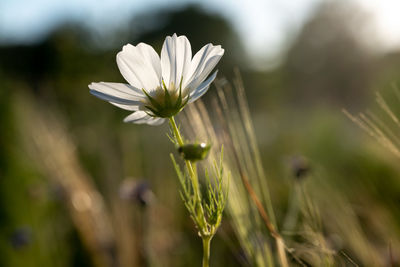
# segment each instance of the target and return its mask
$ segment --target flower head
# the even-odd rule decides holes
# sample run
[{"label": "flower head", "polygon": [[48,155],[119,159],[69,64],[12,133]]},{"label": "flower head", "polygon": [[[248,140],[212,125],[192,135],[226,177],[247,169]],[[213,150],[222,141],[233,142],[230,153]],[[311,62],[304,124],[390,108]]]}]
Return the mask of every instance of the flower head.
[{"label": "flower head", "polygon": [[192,57],[191,45],[186,36],[174,36],[167,36],[162,47],[161,58],[152,47],[144,43],[140,43],[135,46],[127,43],[117,55],[117,62],[120,72],[129,84],[101,82],[97,83],[91,83],[89,87],[92,94],[121,108],[135,112],[125,118],[123,122],[131,122],[139,124],[145,123],[151,125],[158,125],[164,122],[165,118],[172,117],[182,110],[185,105],[196,100],[206,93],[211,83],[215,79],[217,71],[209,75],[224,54],[224,50],[219,46],[208,44],[204,46]]}]

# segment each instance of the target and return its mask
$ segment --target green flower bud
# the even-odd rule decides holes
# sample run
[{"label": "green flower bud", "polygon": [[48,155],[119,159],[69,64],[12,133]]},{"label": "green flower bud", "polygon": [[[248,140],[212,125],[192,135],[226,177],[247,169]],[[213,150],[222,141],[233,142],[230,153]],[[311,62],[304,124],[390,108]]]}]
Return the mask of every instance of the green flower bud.
[{"label": "green flower bud", "polygon": [[178,147],[178,151],[185,160],[195,161],[202,160],[206,158],[210,150],[211,146],[212,145],[204,143],[201,143],[197,144],[187,144]]}]

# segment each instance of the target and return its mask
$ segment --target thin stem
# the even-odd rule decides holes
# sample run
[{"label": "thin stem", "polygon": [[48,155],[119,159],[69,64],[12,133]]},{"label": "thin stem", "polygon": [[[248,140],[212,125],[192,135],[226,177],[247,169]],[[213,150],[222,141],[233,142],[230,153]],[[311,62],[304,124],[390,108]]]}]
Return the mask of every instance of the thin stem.
[{"label": "thin stem", "polygon": [[[202,225],[198,225],[199,230],[203,245],[203,252],[202,267],[209,267],[210,249],[210,245],[213,234],[214,236],[215,230],[213,227],[209,228],[209,224],[207,222],[204,210],[202,204],[198,179],[196,167],[196,164],[188,160],[185,160],[186,165],[188,170],[189,176],[192,182],[193,189],[198,208],[196,212],[198,212],[198,216],[202,219]],[[174,133],[175,138],[179,146],[184,146],[184,140],[176,124],[174,117],[169,118],[170,125]]]},{"label": "thin stem", "polygon": [[179,130],[176,124],[174,117],[170,117],[169,120],[170,124],[172,128],[177,141],[180,146],[184,145],[184,142]]},{"label": "thin stem", "polygon": [[[207,223],[205,217],[204,211],[201,202],[200,191],[196,167],[195,163],[192,164],[192,162],[188,160],[185,160],[189,175],[192,182],[194,192],[197,202],[200,214],[200,215],[203,220],[204,227],[207,227]],[[174,117],[170,117],[169,119],[170,125],[174,133],[177,142],[179,146],[183,146],[184,145],[184,141],[179,129],[176,124]],[[207,233],[201,233],[203,239],[203,234],[209,234]],[[204,230],[206,228],[204,228],[200,230]]]},{"label": "thin stem", "polygon": [[204,237],[203,239],[202,237],[203,245],[203,254],[202,267],[209,267],[210,249],[211,237]]},{"label": "thin stem", "polygon": [[[194,163],[192,166],[192,162],[188,160],[185,160],[186,165],[193,183],[194,190],[196,195],[196,200],[197,198],[200,202],[199,188],[197,174],[195,171],[195,167]],[[173,130],[174,134],[179,146],[183,146],[184,144],[184,142],[181,134],[178,127],[177,126],[174,117],[170,117],[169,120],[171,126]]]},{"label": "thin stem", "polygon": [[254,190],[249,181],[247,177],[244,173],[239,166],[239,170],[241,178],[245,186],[245,187],[254,203],[259,213],[271,235],[275,240],[276,246],[277,246],[278,254],[279,261],[282,267],[289,267],[285,251],[286,248],[283,239],[278,232],[275,227],[271,222],[266,211],[264,209]]}]

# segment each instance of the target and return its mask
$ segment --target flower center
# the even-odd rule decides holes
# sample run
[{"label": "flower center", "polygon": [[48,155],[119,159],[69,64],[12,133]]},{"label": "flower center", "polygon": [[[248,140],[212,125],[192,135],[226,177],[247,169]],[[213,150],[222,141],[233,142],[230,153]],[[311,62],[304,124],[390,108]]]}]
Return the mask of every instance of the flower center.
[{"label": "flower center", "polygon": [[145,108],[150,112],[147,113],[151,116],[157,117],[168,118],[173,116],[180,112],[187,103],[189,98],[187,94],[182,95],[182,91],[181,84],[178,89],[173,82],[170,85],[168,89],[163,81],[163,85],[156,88],[151,95],[146,91],[142,89],[147,98],[144,104]]}]

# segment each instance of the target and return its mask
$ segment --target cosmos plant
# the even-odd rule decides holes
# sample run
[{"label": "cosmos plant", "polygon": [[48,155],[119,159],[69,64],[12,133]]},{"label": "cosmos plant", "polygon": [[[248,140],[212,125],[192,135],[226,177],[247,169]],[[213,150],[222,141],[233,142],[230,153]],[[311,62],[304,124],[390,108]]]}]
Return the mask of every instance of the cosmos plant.
[{"label": "cosmos plant", "polygon": [[183,172],[171,153],[171,158],[182,187],[181,196],[201,238],[203,243],[203,267],[209,267],[210,247],[211,241],[220,225],[227,197],[223,184],[224,173],[223,166],[222,148],[219,163],[215,162],[210,175],[207,169],[205,173],[206,183],[204,197],[201,193],[196,164],[207,156],[211,145],[204,143],[188,143],[181,133],[174,118],[186,105],[195,101],[205,94],[216,77],[217,71],[210,75],[212,71],[224,54],[224,50],[218,45],[208,44],[204,46],[192,57],[191,45],[186,36],[167,36],[163,45],[160,57],[151,46],[141,42],[135,46],[126,44],[116,57],[119,70],[128,83],[97,82],[89,85],[90,91],[93,95],[118,107],[133,112],[123,120],[137,124],[160,125],[168,118],[172,134],[171,140],[176,146],[185,163],[185,168]]}]

